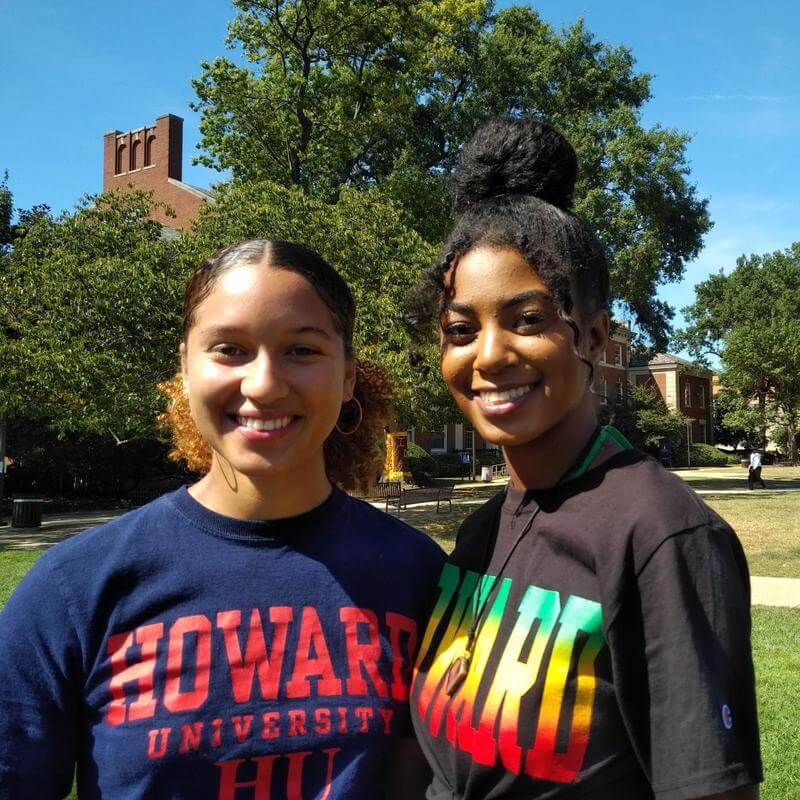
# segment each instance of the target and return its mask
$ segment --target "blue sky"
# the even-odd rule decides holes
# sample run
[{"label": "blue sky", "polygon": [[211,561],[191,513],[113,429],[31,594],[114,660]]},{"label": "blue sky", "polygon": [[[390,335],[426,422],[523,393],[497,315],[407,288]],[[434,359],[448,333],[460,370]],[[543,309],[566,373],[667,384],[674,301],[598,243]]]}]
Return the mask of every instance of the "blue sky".
[{"label": "blue sky", "polygon": [[[800,162],[796,154],[800,130],[800,52],[794,35],[800,27],[800,5],[789,0],[755,3],[743,0],[670,0],[544,0],[531,4],[557,29],[581,17],[600,40],[632,47],[639,70],[653,73],[653,97],[644,114],[645,121],[689,132],[694,138],[689,148],[692,176],[701,196],[709,198],[714,227],[699,258],[688,266],[683,282],[661,288],[660,296],[678,308],[692,301],[694,285],[716,269],[732,267],[738,254],[782,249],[800,238]],[[136,4],[112,4],[98,0],[0,0],[0,29],[4,32],[0,58],[0,170],[8,169],[17,207],[43,202],[58,210],[71,207],[83,193],[100,191],[102,178],[102,134],[109,129],[129,130],[150,122],[167,111],[185,117],[184,181],[207,187],[219,174],[188,164],[198,139],[198,117],[187,107],[193,98],[190,78],[200,73],[200,60],[222,54],[225,24],[233,13],[225,0],[141,0]]]}]

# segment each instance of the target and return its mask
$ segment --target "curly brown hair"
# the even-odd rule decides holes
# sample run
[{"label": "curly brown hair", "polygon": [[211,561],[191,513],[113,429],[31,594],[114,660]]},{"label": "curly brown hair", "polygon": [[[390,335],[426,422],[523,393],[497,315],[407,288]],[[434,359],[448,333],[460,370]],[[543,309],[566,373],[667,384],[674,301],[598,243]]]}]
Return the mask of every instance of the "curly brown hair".
[{"label": "curly brown hair", "polygon": [[438,331],[443,304],[448,292],[444,280],[465,253],[480,246],[510,247],[520,252],[550,290],[560,317],[573,329],[575,354],[588,368],[590,386],[594,373],[594,365],[580,354],[579,346],[583,333],[572,313],[589,314],[609,307],[609,268],[604,248],[589,224],[571,212],[578,165],[576,152],[563,133],[546,121],[535,119],[500,117],[485,122],[463,149],[454,179],[456,223],[442,249],[441,259],[429,270],[410,298],[409,321],[414,333],[420,339]]},{"label": "curly brown hair", "polygon": [[[302,245],[276,240],[251,240],[223,248],[200,265],[189,278],[184,301],[183,328],[184,341],[193,324],[196,308],[208,295],[221,274],[236,265],[261,263],[267,255],[272,265],[303,275],[309,282],[332,313],[348,357],[353,357],[353,336],[355,305],[349,289],[335,270],[316,253]],[[384,432],[392,422],[394,393],[386,371],[376,364],[355,359],[356,373],[354,397],[361,405],[361,419],[358,425],[357,406],[349,402],[343,405],[340,421],[324,443],[326,471],[331,482],[343,489],[355,489],[365,492],[382,470]],[[168,457],[184,464],[193,472],[204,474],[211,468],[213,452],[198,430],[191,415],[188,399],[184,391],[182,377],[179,371],[173,378],[159,385],[158,389],[169,401],[167,410],[158,417],[159,424],[169,432],[173,446]]]}]

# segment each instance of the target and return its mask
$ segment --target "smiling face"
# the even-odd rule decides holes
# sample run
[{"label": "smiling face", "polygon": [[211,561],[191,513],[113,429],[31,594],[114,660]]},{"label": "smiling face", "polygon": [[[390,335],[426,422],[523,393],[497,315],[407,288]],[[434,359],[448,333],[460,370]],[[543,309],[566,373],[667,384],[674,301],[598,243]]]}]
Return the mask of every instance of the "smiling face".
[{"label": "smiling face", "polygon": [[193,324],[181,349],[183,376],[193,420],[209,446],[238,472],[253,480],[296,474],[299,479],[325,474],[323,447],[337,420],[342,404],[352,397],[355,364],[345,356],[344,346],[328,307],[305,278],[291,271],[260,264],[232,267],[220,275],[207,297],[196,307]]},{"label": "smiling face", "polygon": [[[441,364],[443,376],[460,409],[486,441],[508,448],[527,444],[548,433],[556,433],[562,428],[584,423],[594,414],[594,402],[588,386],[588,366],[573,351],[574,336],[572,328],[562,319],[546,285],[516,249],[477,247],[462,256],[445,280],[452,291],[441,319]],[[581,354],[593,362],[606,341],[608,320],[606,312],[598,312],[583,328]]]}]

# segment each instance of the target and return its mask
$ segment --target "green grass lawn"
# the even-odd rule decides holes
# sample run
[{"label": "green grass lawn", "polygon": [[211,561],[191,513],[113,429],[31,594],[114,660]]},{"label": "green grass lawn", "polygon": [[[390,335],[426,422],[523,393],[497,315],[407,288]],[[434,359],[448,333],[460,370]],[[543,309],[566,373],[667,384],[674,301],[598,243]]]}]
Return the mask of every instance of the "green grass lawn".
[{"label": "green grass lawn", "polygon": [[800,796],[800,757],[797,752],[800,745],[800,651],[800,610],[757,607],[753,609],[753,651],[756,670],[762,750],[766,783],[762,787],[762,800],[797,800]]},{"label": "green grass lawn", "polygon": [[743,495],[707,495],[702,498],[729,523],[741,540],[747,556],[751,574],[762,576],[800,578],[800,492],[783,494],[754,493]]},{"label": "green grass lawn", "polygon": [[42,551],[0,551],[0,610],[4,606],[12,591],[40,555]]},{"label": "green grass lawn", "polygon": [[[739,466],[728,466],[717,468],[682,469],[673,471],[694,488],[714,491],[735,490],[747,490],[747,469]],[[768,489],[800,488],[800,467],[778,467],[764,466],[762,470],[762,477]],[[756,493],[763,490],[753,490]]]}]

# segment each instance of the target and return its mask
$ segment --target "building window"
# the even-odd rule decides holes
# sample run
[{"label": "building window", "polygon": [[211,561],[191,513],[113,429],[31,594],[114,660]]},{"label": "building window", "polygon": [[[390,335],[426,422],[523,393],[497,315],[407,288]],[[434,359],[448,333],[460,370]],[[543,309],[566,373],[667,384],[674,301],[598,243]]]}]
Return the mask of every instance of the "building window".
[{"label": "building window", "polygon": [[621,404],[624,400],[624,384],[622,381],[618,381],[616,385],[616,402]]},{"label": "building window", "polygon": [[623,349],[621,344],[614,344],[614,361],[615,365],[619,366],[623,366]]},{"label": "building window", "polygon": [[412,426],[411,427],[407,429],[408,443],[414,443],[415,441],[415,428],[416,427]]},{"label": "building window", "polygon": [[691,403],[691,388],[690,384],[687,380],[684,384],[684,408],[690,408],[692,404]]},{"label": "building window", "polygon": [[131,171],[139,169],[141,165],[139,163],[141,156],[141,142],[138,140],[134,140],[131,147],[130,168]]},{"label": "building window", "polygon": [[474,428],[469,424],[465,422],[463,430],[463,450],[471,451],[473,446],[474,436]]},{"label": "building window", "polygon": [[701,385],[700,389],[699,402],[699,407],[704,410],[706,406],[706,398],[705,387]]},{"label": "building window", "polygon": [[608,384],[607,380],[604,376],[601,381],[600,388],[600,399],[601,404],[606,405],[608,402]]},{"label": "building window", "polygon": [[115,166],[115,174],[120,174],[127,171],[126,157],[127,155],[127,148],[125,143],[118,145]]},{"label": "building window", "polygon": [[446,451],[446,429],[432,432],[430,442],[430,449],[432,453],[437,452],[441,453]]},{"label": "building window", "polygon": [[146,137],[145,145],[144,162],[144,166],[153,166],[153,147],[155,140],[155,135],[150,135]]},{"label": "building window", "polygon": [[707,443],[707,425],[706,420],[700,420],[700,435],[702,443]]}]

